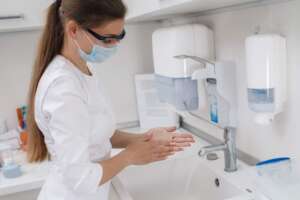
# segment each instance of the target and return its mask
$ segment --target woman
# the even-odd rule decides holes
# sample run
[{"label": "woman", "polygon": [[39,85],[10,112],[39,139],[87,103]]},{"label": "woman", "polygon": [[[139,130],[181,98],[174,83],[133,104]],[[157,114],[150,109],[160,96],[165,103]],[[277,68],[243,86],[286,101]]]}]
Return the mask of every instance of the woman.
[{"label": "woman", "polygon": [[[43,161],[47,158],[51,159],[53,166],[39,196],[39,200],[107,200],[110,180],[122,170],[130,165],[141,165],[157,161],[164,160],[171,155],[192,143],[194,139],[188,134],[176,134],[174,128],[161,128],[153,129],[144,134],[136,135],[116,130],[114,118],[108,102],[104,97],[100,87],[94,75],[93,67],[86,63],[97,62],[103,62],[115,53],[119,42],[125,37],[124,24],[124,18],[127,10],[121,0],[58,0],[50,6],[45,29],[43,33],[33,73],[29,105],[28,123],[30,136],[29,135],[28,157],[31,162]],[[114,157],[109,156],[112,147],[126,149]]]}]

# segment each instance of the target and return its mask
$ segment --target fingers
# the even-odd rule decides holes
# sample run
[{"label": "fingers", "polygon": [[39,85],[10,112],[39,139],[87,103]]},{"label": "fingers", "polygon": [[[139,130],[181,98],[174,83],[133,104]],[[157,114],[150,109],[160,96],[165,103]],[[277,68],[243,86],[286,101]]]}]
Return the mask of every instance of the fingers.
[{"label": "fingers", "polygon": [[154,160],[152,161],[160,161],[165,160],[169,157],[175,154],[174,152],[169,152],[167,153],[158,153],[154,154],[152,159]]},{"label": "fingers", "polygon": [[155,145],[170,146],[174,145],[174,143],[171,139],[170,141],[168,140],[157,140],[159,141],[154,141]]},{"label": "fingers", "polygon": [[172,141],[173,141],[174,146],[183,148],[186,147],[190,147],[192,143],[196,142],[195,141],[192,135],[187,133],[181,133],[183,134],[175,133],[174,133]]},{"label": "fingers", "polygon": [[170,152],[166,153],[159,153],[155,154],[155,156],[160,158],[163,157],[167,157],[171,156],[175,154],[174,152]]},{"label": "fingers", "polygon": [[187,142],[183,143],[177,143],[176,142],[175,147],[180,148],[191,147],[191,143]]},{"label": "fingers", "polygon": [[183,151],[183,148],[181,147],[172,145],[166,146],[160,145],[162,146],[156,147],[158,148],[153,149],[154,154],[163,154],[174,153],[178,152]]},{"label": "fingers", "polygon": [[173,146],[173,152],[179,152],[185,150],[183,148],[179,146],[175,146],[174,148]]},{"label": "fingers", "polygon": [[191,143],[195,142],[195,141],[192,135],[190,134],[185,133],[181,134],[177,133],[174,133],[173,137],[173,141],[177,143],[184,142],[193,142]]},{"label": "fingers", "polygon": [[[149,143],[149,151],[151,151],[153,156],[152,155],[152,160],[157,161],[164,160],[178,152],[183,151],[185,147],[190,147],[191,143],[195,142],[192,135],[187,133],[171,133],[171,140],[152,140],[146,141],[145,146],[147,142],[148,145]],[[173,126],[167,130],[174,130]],[[149,137],[147,138],[151,138],[151,133]]]},{"label": "fingers", "polygon": [[168,151],[168,148],[170,152],[171,151],[177,152],[178,151],[182,151],[182,148],[186,147],[190,147],[192,142],[193,143],[195,142],[192,136],[188,134],[174,134],[172,141],[162,141],[164,140],[154,141],[152,142],[153,148],[158,147],[156,146],[161,146],[162,149],[156,150],[159,151]]},{"label": "fingers", "polygon": [[151,143],[152,156],[153,154],[151,163],[152,162],[154,162],[166,160],[167,158],[175,154],[176,153],[185,150],[182,148],[188,146],[187,144],[183,143],[182,143],[179,145],[175,143],[166,142],[160,141],[154,141],[152,142]]},{"label": "fingers", "polygon": [[182,148],[186,147],[190,147],[193,145],[191,144],[195,142],[189,141],[179,140],[181,141],[176,141],[174,144],[175,147],[182,147]]},{"label": "fingers", "polygon": [[148,133],[150,132],[146,133],[145,133],[144,137],[144,141],[150,141],[153,137],[153,133]]},{"label": "fingers", "polygon": [[188,143],[186,142],[190,143],[194,143],[195,142],[193,138],[188,138],[174,137],[172,141],[174,142],[172,143]]},{"label": "fingers", "polygon": [[172,146],[158,145],[160,146],[157,146],[154,150],[153,148],[153,153],[156,154],[160,154],[173,152],[175,150],[172,150],[176,147]]},{"label": "fingers", "polygon": [[168,157],[159,157],[155,159],[154,158],[153,162],[157,162],[167,160]]},{"label": "fingers", "polygon": [[193,140],[193,135],[188,133],[174,133],[173,137],[176,136],[174,137],[187,138],[192,138]]},{"label": "fingers", "polygon": [[183,151],[183,149],[181,148],[174,148],[176,149],[172,149],[174,150],[170,152],[162,152],[156,153],[153,155],[153,159],[154,163],[156,161],[161,161],[165,160],[169,157],[175,155],[176,152],[179,151]]},{"label": "fingers", "polygon": [[165,130],[169,132],[173,132],[176,131],[177,128],[175,126],[173,127],[168,127],[164,128]]},{"label": "fingers", "polygon": [[189,138],[193,138],[193,135],[189,133],[180,133],[179,135],[182,137]]}]

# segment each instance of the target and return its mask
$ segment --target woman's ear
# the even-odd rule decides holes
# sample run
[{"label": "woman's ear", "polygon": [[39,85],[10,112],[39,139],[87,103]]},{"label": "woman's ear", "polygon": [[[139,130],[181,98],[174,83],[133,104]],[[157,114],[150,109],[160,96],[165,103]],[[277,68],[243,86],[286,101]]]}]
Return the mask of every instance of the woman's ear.
[{"label": "woman's ear", "polygon": [[65,31],[68,37],[72,39],[75,39],[76,41],[77,37],[77,32],[79,31],[79,27],[75,21],[73,20],[69,20],[65,25]]}]

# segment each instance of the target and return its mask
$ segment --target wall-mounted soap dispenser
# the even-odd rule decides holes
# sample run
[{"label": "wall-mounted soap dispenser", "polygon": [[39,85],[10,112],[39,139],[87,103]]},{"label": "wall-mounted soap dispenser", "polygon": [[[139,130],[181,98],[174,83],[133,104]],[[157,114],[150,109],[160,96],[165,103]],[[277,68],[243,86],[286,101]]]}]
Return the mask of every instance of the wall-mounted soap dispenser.
[{"label": "wall-mounted soap dispenser", "polygon": [[246,55],[247,71],[248,93],[249,108],[255,113],[254,122],[261,124],[268,124],[272,122],[277,114],[281,113],[284,109],[284,106],[287,99],[286,80],[287,61],[286,54],[286,41],[284,37],[274,34],[259,34],[248,37],[246,40]]},{"label": "wall-mounted soap dispenser", "polygon": [[[236,78],[235,68],[235,64],[231,62],[219,62],[215,61],[214,50],[213,32],[205,26],[197,24],[192,24],[180,26],[170,27],[157,30],[153,35],[153,47],[154,65],[156,77],[156,82],[159,96],[161,100],[170,104],[176,111],[182,115],[198,113],[202,119],[221,127],[236,127],[237,123],[236,116],[236,86],[235,82]],[[206,116],[207,110],[210,114]]]},{"label": "wall-mounted soap dispenser", "polygon": [[213,32],[205,26],[198,24],[187,24],[189,25],[184,25],[162,28],[155,31],[153,35],[153,56],[156,80],[156,84],[158,89],[158,93],[161,100],[170,104],[180,111],[201,109],[206,106],[206,97],[204,85],[195,80],[192,79],[193,72],[198,69],[205,66],[204,65],[191,59],[182,60],[173,58],[178,55],[187,55],[201,57],[207,59],[214,59],[214,51]]}]

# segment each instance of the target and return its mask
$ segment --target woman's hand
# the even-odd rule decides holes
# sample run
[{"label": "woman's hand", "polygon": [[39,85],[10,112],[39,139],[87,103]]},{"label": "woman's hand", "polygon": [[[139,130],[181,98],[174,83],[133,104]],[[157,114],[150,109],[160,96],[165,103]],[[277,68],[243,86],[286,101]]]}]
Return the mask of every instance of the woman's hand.
[{"label": "woman's hand", "polygon": [[167,128],[157,128],[151,129],[144,135],[152,135],[152,140],[157,141],[162,141],[171,142],[171,144],[175,147],[175,151],[179,151],[183,150],[184,147],[188,147],[192,145],[191,144],[195,142],[192,135],[188,133],[178,133],[174,131],[176,131],[176,127],[169,127]]},{"label": "woman's hand", "polygon": [[141,165],[148,164],[152,162],[165,160],[170,156],[174,154],[175,148],[171,141],[163,140],[154,140],[152,134],[146,134],[144,138],[144,140],[138,141],[129,145],[122,153],[126,158],[128,166],[129,165]]}]

